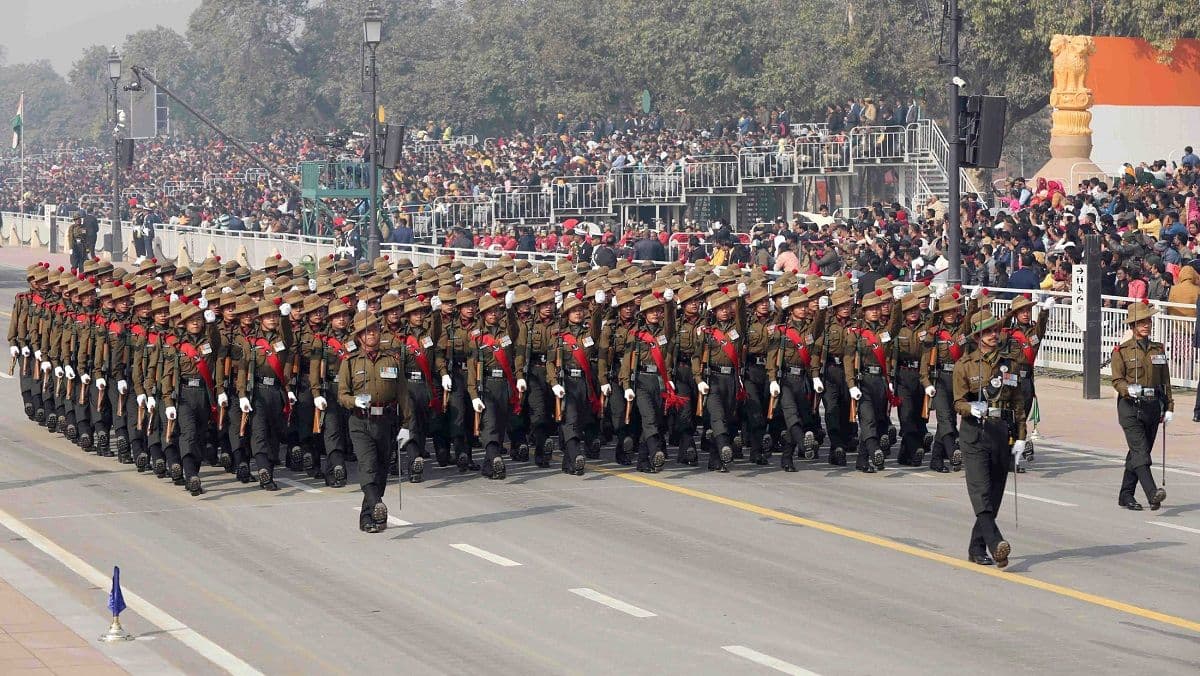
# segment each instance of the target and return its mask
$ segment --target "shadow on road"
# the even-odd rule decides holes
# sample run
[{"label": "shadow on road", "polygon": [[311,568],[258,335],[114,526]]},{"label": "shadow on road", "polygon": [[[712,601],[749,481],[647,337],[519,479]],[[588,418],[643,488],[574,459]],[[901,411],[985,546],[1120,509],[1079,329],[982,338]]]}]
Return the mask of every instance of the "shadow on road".
[{"label": "shadow on road", "polygon": [[1081,559],[1093,559],[1155,550],[1163,548],[1184,545],[1180,542],[1163,542],[1148,542],[1125,545],[1104,545],[1062,550],[1039,555],[1023,557],[1007,569],[1010,572],[1025,572],[1040,564],[1058,560],[1074,558]]},{"label": "shadow on road", "polygon": [[392,539],[411,539],[423,533],[439,529],[458,525],[475,524],[487,524],[551,513],[571,508],[572,505],[561,504],[533,507],[524,509],[459,517],[442,521],[421,523],[408,527]]}]

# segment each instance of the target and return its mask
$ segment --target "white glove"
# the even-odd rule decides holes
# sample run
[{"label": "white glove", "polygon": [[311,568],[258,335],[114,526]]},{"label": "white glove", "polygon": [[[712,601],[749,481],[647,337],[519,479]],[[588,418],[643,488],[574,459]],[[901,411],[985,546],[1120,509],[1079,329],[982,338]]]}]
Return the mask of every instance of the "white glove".
[{"label": "white glove", "polygon": [[27,357],[31,354],[30,350],[28,346],[24,346],[21,348],[21,352],[22,356]]},{"label": "white glove", "polygon": [[618,301],[615,295],[614,295],[610,302],[611,307],[613,308],[617,308],[618,306]]},{"label": "white glove", "polygon": [[213,310],[209,309],[204,311],[204,318],[207,323],[211,324],[217,322],[217,316]]},{"label": "white glove", "polygon": [[179,296],[176,292],[172,292],[169,297],[169,302],[173,303],[177,302],[179,300]]},{"label": "white glove", "polygon": [[239,400],[239,404],[240,410],[244,413],[249,413],[253,411],[249,398],[245,397],[241,397]]},{"label": "white glove", "polygon": [[51,363],[48,361],[42,361],[40,365],[41,369],[44,373],[49,371],[51,367]]},{"label": "white glove", "polygon": [[948,288],[947,285],[939,283],[933,286],[933,297],[940,299],[946,293]]},{"label": "white glove", "polygon": [[34,352],[34,356],[36,361],[41,362],[42,360],[42,351],[39,349]]},{"label": "white glove", "polygon": [[611,384],[605,384],[601,385],[601,390],[602,394],[607,397],[611,395],[612,388]]},{"label": "white glove", "polygon": [[314,397],[313,402],[315,408],[320,411],[325,411],[328,405],[327,400],[322,396]]},{"label": "white glove", "polygon": [[274,281],[268,277],[263,279],[263,285],[264,289],[272,288],[274,285]]},{"label": "white glove", "polygon": [[664,290],[663,295],[664,300],[669,302],[673,300],[675,296],[674,289],[668,288]]},{"label": "white glove", "polygon": [[360,409],[364,410],[368,410],[371,400],[371,395],[363,393],[365,394],[359,394],[355,396],[355,406]]},{"label": "white glove", "polygon": [[1021,465],[1023,458],[1023,453],[1026,447],[1026,440],[1016,440],[1013,445],[1012,449],[1012,453],[1014,460],[1014,467],[1018,467]]},{"label": "white glove", "polygon": [[851,398],[856,401],[860,400],[862,396],[862,392],[857,386],[849,388],[849,393]]},{"label": "white glove", "polygon": [[295,404],[297,400],[297,397],[295,393],[291,391],[287,391],[287,397],[290,404]]},{"label": "white glove", "polygon": [[314,278],[309,278],[307,286],[310,291],[316,291],[318,286],[317,280]]},{"label": "white glove", "polygon": [[823,393],[825,389],[823,383],[822,379],[818,377],[812,377],[812,383],[814,390],[817,394]]},{"label": "white glove", "polygon": [[555,291],[554,298],[554,302],[556,306],[561,307],[563,298],[561,291]]},{"label": "white glove", "polygon": [[706,396],[709,392],[709,385],[705,382],[698,382],[697,388],[700,394]]},{"label": "white glove", "polygon": [[527,389],[527,383],[523,378],[519,378],[516,382],[516,387],[519,393],[524,393]]},{"label": "white glove", "polygon": [[1043,310],[1049,310],[1053,308],[1056,304],[1056,299],[1053,297],[1047,297],[1040,305]]},{"label": "white glove", "polygon": [[970,403],[970,411],[972,415],[979,420],[983,420],[987,413],[988,406],[986,402],[976,401]]},{"label": "white glove", "polygon": [[226,287],[222,287],[222,293],[224,294],[228,294],[232,293],[233,289],[229,286],[224,286]]},{"label": "white glove", "polygon": [[10,346],[10,352],[12,357],[15,358],[20,354],[21,348],[15,345]]},{"label": "white glove", "polygon": [[177,416],[177,410],[175,406],[170,406],[165,409],[165,415],[168,420],[175,420]]},{"label": "white glove", "polygon": [[282,303],[279,308],[280,310],[281,316],[286,317],[290,315],[292,310],[292,306],[288,303]]},{"label": "white glove", "polygon": [[206,298],[202,295],[198,302],[198,307],[202,310],[208,310],[208,302]]},{"label": "white glove", "polygon": [[981,287],[974,289],[971,293],[969,297],[971,300],[975,300],[981,297],[983,288]]},{"label": "white glove", "polygon": [[441,381],[443,389],[447,391],[452,391],[453,382],[451,377],[448,373],[442,376]]},{"label": "white glove", "polygon": [[936,394],[936,388],[932,385],[925,388],[925,394],[932,399]]},{"label": "white glove", "polygon": [[411,435],[410,431],[406,428],[400,428],[397,434],[396,440],[398,446],[402,448],[410,439]]},{"label": "white glove", "polygon": [[152,396],[148,396],[146,402],[146,407],[148,412],[152,412],[156,407],[157,402],[156,398]]},{"label": "white glove", "polygon": [[474,398],[472,401],[472,406],[473,410],[477,413],[482,413],[485,409],[485,405],[482,399],[478,398]]},{"label": "white glove", "polygon": [[106,388],[107,384],[105,378],[97,378],[95,381],[97,389],[102,390]]},{"label": "white glove", "polygon": [[786,295],[781,297],[778,304],[780,309],[786,310],[790,304],[790,297]]},{"label": "white glove", "polygon": [[438,296],[434,295],[431,299],[430,303],[431,309],[435,312],[439,311],[442,305],[442,302]]},{"label": "white glove", "polygon": [[364,312],[368,310],[368,306],[365,300],[359,300],[356,305],[356,312]]},{"label": "white glove", "polygon": [[90,374],[84,373],[80,375],[80,379],[83,385],[87,385],[91,382],[92,378],[91,378]]},{"label": "white glove", "polygon": [[778,397],[781,392],[780,386],[777,381],[771,381],[769,384],[769,391],[771,396]]},{"label": "white glove", "polygon": [[229,402],[228,395],[224,392],[219,393],[217,398],[218,406],[223,407],[227,407]]},{"label": "white glove", "polygon": [[904,288],[898,286],[893,288],[892,295],[894,300],[898,300],[902,299],[905,294]]},{"label": "white glove", "polygon": [[829,297],[823,294],[818,301],[818,306],[821,310],[829,307],[830,301]]},{"label": "white glove", "polygon": [[65,375],[68,380],[74,380],[77,374],[73,368],[68,364],[64,369]]},{"label": "white glove", "polygon": [[624,394],[625,401],[632,402],[636,399],[635,394],[632,389],[625,389]]},{"label": "white glove", "polygon": [[566,392],[564,387],[560,384],[557,384],[552,387],[553,392],[556,397],[561,399],[565,397]]},{"label": "white glove", "polygon": [[142,408],[145,406],[146,396],[145,394],[139,394],[136,398],[136,402],[137,408]]},{"label": "white glove", "polygon": [[737,288],[737,292],[739,296],[745,296],[747,292],[747,285],[743,282],[739,282]]},{"label": "white glove", "polygon": [[118,393],[123,395],[128,393],[128,384],[126,380],[122,379],[117,382]]},{"label": "white glove", "polygon": [[598,305],[603,305],[606,301],[606,293],[602,290],[597,290],[595,294],[595,303]]},{"label": "white glove", "polygon": [[60,365],[54,368],[54,373],[56,378],[63,378],[65,374],[63,369]]},{"label": "white glove", "polygon": [[505,298],[504,300],[506,308],[511,308],[515,300],[515,290],[510,290],[505,293]]},{"label": "white glove", "polygon": [[1172,422],[1173,416],[1173,411],[1166,411],[1163,415],[1163,423],[1168,424]]}]

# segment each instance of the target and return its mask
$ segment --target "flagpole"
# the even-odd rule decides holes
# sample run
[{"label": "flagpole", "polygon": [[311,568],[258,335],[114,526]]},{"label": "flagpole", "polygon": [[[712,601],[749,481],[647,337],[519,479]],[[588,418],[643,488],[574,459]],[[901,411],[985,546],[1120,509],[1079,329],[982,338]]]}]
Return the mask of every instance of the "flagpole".
[{"label": "flagpole", "polygon": [[[19,162],[19,187],[18,204],[22,206],[25,192],[24,186],[24,113],[21,109],[22,123],[22,128],[20,136],[18,138]],[[20,94],[20,100],[23,105],[23,90]],[[24,213],[23,205],[20,213]]]}]

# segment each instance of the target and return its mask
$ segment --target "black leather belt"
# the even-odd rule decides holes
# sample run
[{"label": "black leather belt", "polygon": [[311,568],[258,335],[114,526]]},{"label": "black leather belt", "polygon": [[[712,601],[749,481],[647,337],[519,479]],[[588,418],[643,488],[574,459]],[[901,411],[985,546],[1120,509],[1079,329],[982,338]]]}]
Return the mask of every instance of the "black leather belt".
[{"label": "black leather belt", "polygon": [[364,419],[378,418],[390,415],[395,415],[397,411],[395,403],[386,403],[388,404],[372,405],[368,409],[354,408],[351,413],[356,417]]},{"label": "black leather belt", "polygon": [[827,364],[830,364],[839,366],[843,365],[843,358],[834,356],[832,356],[827,358]]},{"label": "black leather belt", "polygon": [[407,377],[408,381],[413,382],[419,382],[424,380],[423,372],[419,371],[411,371],[407,373]]},{"label": "black leather belt", "polygon": [[920,361],[903,361],[898,365],[902,368],[910,370],[915,370],[920,368]]},{"label": "black leather belt", "polygon": [[754,365],[761,366],[766,366],[766,356],[752,356],[750,364]]}]

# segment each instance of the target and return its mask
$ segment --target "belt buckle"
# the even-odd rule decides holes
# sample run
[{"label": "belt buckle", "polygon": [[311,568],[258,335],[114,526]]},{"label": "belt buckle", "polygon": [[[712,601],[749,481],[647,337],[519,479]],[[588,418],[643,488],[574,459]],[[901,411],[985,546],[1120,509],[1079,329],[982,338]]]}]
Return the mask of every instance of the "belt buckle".
[{"label": "belt buckle", "polygon": [[988,418],[1000,419],[1004,410],[996,407],[989,407],[987,413]]},{"label": "belt buckle", "polygon": [[375,416],[380,416],[384,414],[384,407],[380,406],[373,406],[369,408],[370,415]]},{"label": "belt buckle", "polygon": [[339,377],[338,375],[334,375],[332,378],[331,382],[336,383],[340,382],[339,381]]},{"label": "belt buckle", "polygon": [[732,374],[733,368],[729,366],[719,366],[717,371],[721,374]]},{"label": "belt buckle", "polygon": [[423,379],[423,373],[419,371],[408,372],[409,379],[415,381]]},{"label": "belt buckle", "polygon": [[943,364],[942,366],[942,370],[948,372],[953,372],[955,365],[953,364]]},{"label": "belt buckle", "polygon": [[262,377],[260,382],[264,385],[274,385],[276,380],[272,377]]},{"label": "belt buckle", "polygon": [[572,377],[582,377],[582,370],[573,368],[568,370],[568,375]]},{"label": "belt buckle", "polygon": [[867,373],[874,375],[881,375],[881,368],[877,366],[867,366],[866,369]]},{"label": "belt buckle", "polygon": [[193,378],[186,381],[187,387],[200,387],[200,378]]},{"label": "belt buckle", "polygon": [[492,369],[490,373],[491,373],[491,377],[496,378],[501,378],[505,377],[503,369]]},{"label": "belt buckle", "polygon": [[766,364],[766,358],[764,357],[754,357],[754,364],[757,365],[761,366]]},{"label": "belt buckle", "polygon": [[657,373],[657,366],[654,364],[644,364],[644,371],[647,373]]},{"label": "belt buckle", "polygon": [[789,367],[789,374],[798,376],[803,374],[803,369],[800,367]]},{"label": "belt buckle", "polygon": [[844,360],[840,357],[830,357],[830,360],[836,365],[842,365]]}]

